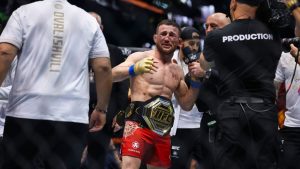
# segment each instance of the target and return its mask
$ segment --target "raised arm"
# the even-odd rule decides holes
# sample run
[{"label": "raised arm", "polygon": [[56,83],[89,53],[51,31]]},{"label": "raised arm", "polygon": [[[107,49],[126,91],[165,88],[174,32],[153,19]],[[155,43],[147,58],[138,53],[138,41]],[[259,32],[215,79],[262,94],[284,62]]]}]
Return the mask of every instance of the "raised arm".
[{"label": "raised arm", "polygon": [[134,76],[138,74],[147,73],[151,73],[151,71],[155,71],[156,69],[153,58],[149,57],[148,53],[149,51],[145,52],[136,52],[132,54],[122,63],[113,68],[112,73],[113,78],[113,82],[116,82],[124,80],[130,77],[130,76]]},{"label": "raised arm", "polygon": [[181,74],[181,79],[178,87],[176,91],[175,92],[175,96],[179,103],[182,108],[186,111],[188,111],[192,109],[198,96],[199,90],[200,87],[202,83],[201,82],[199,79],[199,77],[204,77],[205,73],[205,71],[200,65],[198,61],[194,61],[196,62],[189,63],[188,67],[189,69],[189,73],[187,81],[188,81],[189,87],[188,86],[183,75],[183,71]]},{"label": "raised arm", "polygon": [[201,67],[205,70],[209,70],[207,69],[211,68],[211,63],[208,62],[205,58],[203,54],[202,52],[199,59]]},{"label": "raised arm", "polygon": [[198,96],[199,91],[200,83],[199,81],[194,81],[190,80],[190,86],[189,88],[186,82],[185,83],[184,75],[181,69],[177,69],[180,73],[180,79],[181,79],[177,88],[174,93],[175,97],[182,109],[186,111],[190,111],[192,109],[195,102]]},{"label": "raised arm", "polygon": [[128,78],[129,78],[130,74],[129,76],[129,67],[135,63],[135,58],[136,53],[132,53],[134,54],[129,55],[127,59],[123,62],[116,66],[112,69],[112,76],[113,82],[117,82],[122,81]]},{"label": "raised arm", "polygon": [[196,87],[196,86],[188,88],[187,85],[183,79],[180,82],[180,83],[177,90],[175,92],[175,96],[179,104],[182,108],[182,109],[186,111],[190,111],[192,108],[198,96],[199,91],[199,87]]}]

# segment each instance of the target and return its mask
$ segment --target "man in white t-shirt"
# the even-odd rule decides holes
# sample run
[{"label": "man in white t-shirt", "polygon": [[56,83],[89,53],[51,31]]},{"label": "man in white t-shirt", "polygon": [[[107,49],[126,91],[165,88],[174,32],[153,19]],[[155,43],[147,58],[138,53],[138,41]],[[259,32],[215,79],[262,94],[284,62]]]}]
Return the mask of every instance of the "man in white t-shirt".
[{"label": "man in white t-shirt", "polygon": [[[200,129],[200,124],[203,112],[199,112],[195,104],[191,111],[184,111],[179,104],[173,95],[172,101],[175,113],[174,117],[175,117],[173,126],[171,130],[171,143],[172,147],[171,158],[171,169],[184,169],[189,168],[190,160],[193,154],[194,154],[198,161],[201,153],[200,148],[199,139],[202,139],[199,137]],[[187,58],[187,55],[200,55],[200,34],[198,30],[193,27],[182,27],[181,37],[182,41],[180,45],[180,49],[174,52],[172,59],[181,67],[185,75],[188,74],[188,64],[183,61]],[[203,72],[199,63],[197,69],[194,71]]]},{"label": "man in white t-shirt", "polygon": [[[300,157],[299,154],[300,146],[299,142],[300,138],[300,75],[299,66],[300,62],[299,51],[299,44],[291,44],[291,49],[290,54],[283,54],[280,59],[277,69],[276,73],[275,82],[277,82],[276,87],[278,88],[280,82],[285,82],[285,87],[289,90],[286,95],[286,106],[285,119],[283,125],[283,127],[280,132],[282,138],[283,150],[283,163],[284,169],[290,169],[299,168],[299,163],[298,161]],[[291,10],[294,17],[296,21],[295,29],[295,33],[296,37],[300,37],[300,5],[299,1],[289,0],[285,0],[287,7]],[[294,77],[293,76],[293,71],[296,71]],[[297,66],[296,70],[293,69]],[[296,61],[297,65],[294,65]]]},{"label": "man in white t-shirt", "polygon": [[[106,111],[111,89],[111,69],[108,49],[102,31],[94,18],[82,9],[70,4],[65,0],[46,0],[32,3],[22,6],[13,12],[0,38],[0,84],[1,84],[9,68],[11,62],[18,52],[18,62],[15,77],[7,107],[6,120],[3,140],[5,157],[4,168],[13,168],[32,169],[37,161],[42,161],[48,168],[67,169],[79,168],[81,154],[85,144],[87,131],[94,132],[102,129],[106,119]],[[90,60],[96,76],[97,93],[98,101],[93,112],[88,127],[89,91],[88,60]]]},{"label": "man in white t-shirt", "polygon": [[299,149],[300,147],[299,143],[300,139],[300,68],[298,64],[295,75],[291,84],[291,82],[295,66],[296,65],[295,58],[288,53],[283,53],[281,57],[276,71],[275,84],[285,83],[285,88],[290,90],[286,94],[286,109],[285,114],[284,127],[280,129],[282,139],[283,149],[282,155],[283,153],[283,159],[282,157],[283,165],[287,168],[285,169],[290,169],[299,167],[299,162],[296,160],[300,158],[299,152],[300,153]]},{"label": "man in white t-shirt", "polygon": [[[283,127],[280,129],[280,133],[282,141],[283,147],[282,145],[283,151],[281,151],[282,157],[282,165],[284,169],[294,169],[299,168],[300,150],[300,143],[299,145],[300,139],[300,66],[295,62],[295,58],[289,53],[282,53],[281,57],[278,64],[276,72],[274,81],[277,91],[279,91],[280,84],[284,82],[286,92],[285,95],[285,118],[283,123]],[[300,30],[298,30],[298,27],[295,27],[295,35],[300,38]]]}]

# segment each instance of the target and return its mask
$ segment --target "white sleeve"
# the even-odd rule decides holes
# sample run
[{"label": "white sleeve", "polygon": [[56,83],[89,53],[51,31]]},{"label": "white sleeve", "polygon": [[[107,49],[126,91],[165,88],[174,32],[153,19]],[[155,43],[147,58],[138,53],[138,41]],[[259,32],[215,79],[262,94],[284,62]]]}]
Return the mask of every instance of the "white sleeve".
[{"label": "white sleeve", "polygon": [[101,27],[98,27],[96,33],[95,33],[93,41],[93,45],[89,55],[91,59],[92,58],[99,57],[99,56],[104,57],[109,57],[109,52],[107,44],[104,36],[100,28]]},{"label": "white sleeve", "polygon": [[8,86],[4,87],[0,87],[0,100],[8,100],[9,92],[10,94],[11,88],[13,86]]},{"label": "white sleeve", "polygon": [[10,72],[11,80],[11,84],[13,82],[15,75],[17,65],[17,61],[18,59],[17,58],[19,57],[16,56],[11,64],[11,68],[9,74]]},{"label": "white sleeve", "polygon": [[22,43],[23,31],[20,17],[21,9],[22,8],[20,8],[13,12],[8,21],[0,37],[0,42],[4,42],[9,43],[15,46],[19,49],[21,49],[22,45]]}]

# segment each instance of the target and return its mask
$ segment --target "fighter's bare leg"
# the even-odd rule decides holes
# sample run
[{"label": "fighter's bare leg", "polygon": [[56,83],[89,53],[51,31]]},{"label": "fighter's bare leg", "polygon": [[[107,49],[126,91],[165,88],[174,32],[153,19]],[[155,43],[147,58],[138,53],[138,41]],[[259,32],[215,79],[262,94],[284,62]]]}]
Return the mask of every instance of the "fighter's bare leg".
[{"label": "fighter's bare leg", "polygon": [[127,156],[122,156],[122,169],[139,169],[141,164],[141,160],[139,158]]}]

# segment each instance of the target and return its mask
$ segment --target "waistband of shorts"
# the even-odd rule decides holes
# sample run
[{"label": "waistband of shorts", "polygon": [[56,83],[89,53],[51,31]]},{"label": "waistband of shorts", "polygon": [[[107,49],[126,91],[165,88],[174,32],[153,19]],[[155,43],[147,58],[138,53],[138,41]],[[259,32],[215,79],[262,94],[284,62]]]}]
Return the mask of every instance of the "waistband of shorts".
[{"label": "waistband of shorts", "polygon": [[[140,127],[145,128],[149,128],[142,116],[143,107],[145,102],[138,101],[134,101],[130,103],[128,108],[131,109],[132,113],[130,116],[125,118],[126,122],[127,120],[132,121],[133,121],[138,123]],[[127,113],[129,112],[124,112]]]},{"label": "waistband of shorts", "polygon": [[[158,98],[160,98],[164,100],[170,101],[171,104],[171,100],[163,96],[156,96],[144,101],[132,101],[129,105],[125,113],[125,120],[135,121],[136,122],[140,124],[140,127],[145,128],[149,128],[149,127],[143,117],[143,115],[144,107],[149,103],[153,101]],[[130,110],[131,112],[129,117],[126,117],[126,112],[127,114]]]}]

